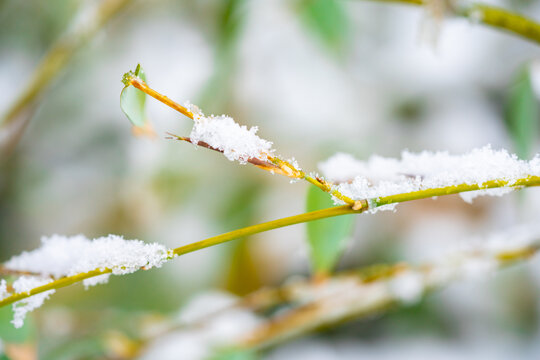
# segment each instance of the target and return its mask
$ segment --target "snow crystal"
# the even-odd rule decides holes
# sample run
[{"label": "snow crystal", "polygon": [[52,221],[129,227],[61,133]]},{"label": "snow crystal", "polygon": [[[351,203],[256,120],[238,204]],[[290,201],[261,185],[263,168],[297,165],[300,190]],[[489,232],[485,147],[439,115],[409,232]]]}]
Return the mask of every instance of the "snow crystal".
[{"label": "snow crystal", "polygon": [[478,190],[459,193],[459,196],[467,203],[471,204],[476,197],[481,196],[495,196],[500,197],[512,192],[516,189],[512,187],[502,187],[500,188],[495,188],[482,190]]},{"label": "snow crystal", "polygon": [[[3,265],[6,269],[32,272],[41,274],[41,276],[22,276],[13,283],[13,287],[16,293],[27,293],[34,288],[47,284],[57,278],[84,273],[97,269],[111,269],[112,273],[117,275],[130,273],[143,268],[159,267],[169,258],[169,251],[163,246],[155,243],[147,244],[138,240],[125,240],[119,236],[111,235],[92,240],[80,235],[69,237],[54,235],[50,237],[42,237],[42,247],[13,257]],[[44,301],[56,290],[48,290],[13,303],[14,316],[13,325],[20,328],[27,313],[41,306]],[[105,283],[111,274],[105,274],[83,280],[84,287]],[[0,299],[7,296],[6,284],[3,279],[0,283]],[[53,278],[45,278],[49,275]]]},{"label": "snow crystal", "polygon": [[[18,301],[13,304],[14,318],[11,322],[17,328],[22,327],[27,313],[41,306],[46,299],[56,291],[54,290],[49,290],[44,292],[43,292]],[[37,287],[42,286],[52,281],[52,279],[46,279],[34,276],[22,276],[13,283],[14,290],[18,293],[29,293],[29,291]]]},{"label": "snow crystal", "polygon": [[9,296],[9,292],[7,290],[7,284],[5,279],[1,279],[3,280],[0,280],[0,300],[2,300]]},{"label": "snow crystal", "polygon": [[184,104],[188,110],[193,113],[194,119],[194,125],[189,137],[192,143],[205,142],[210,146],[223,152],[226,157],[232,161],[238,160],[241,163],[246,163],[249,159],[254,158],[265,161],[269,155],[273,153],[272,146],[272,142],[262,139],[256,135],[258,129],[256,126],[248,129],[245,125],[240,125],[231,118],[225,115],[217,116],[206,116],[195,106],[189,103]]},{"label": "snow crystal", "polygon": [[[33,272],[56,277],[69,276],[87,272],[96,269],[111,269],[113,274],[119,275],[133,272],[143,267],[148,268],[159,267],[167,260],[168,250],[163,246],[156,243],[147,244],[138,240],[124,240],[121,236],[111,235],[90,240],[82,235],[69,237],[54,235],[50,237],[43,237],[41,247],[32,251],[26,252],[12,258],[4,264],[7,269]],[[97,280],[88,280],[85,285],[103,281],[105,276]]]},{"label": "snow crystal", "polygon": [[94,286],[107,283],[109,279],[111,274],[103,274],[101,275],[89,278],[83,280],[83,286],[87,289],[92,286]]},{"label": "snow crystal", "polygon": [[[392,195],[434,188],[453,186],[462,184],[479,185],[491,180],[503,180],[508,182],[507,186],[503,188],[481,190],[468,194],[463,195],[464,200],[470,201],[475,197],[481,195],[493,195],[500,196],[512,190],[511,185],[521,178],[540,175],[540,158],[536,157],[530,161],[519,160],[516,155],[510,154],[505,150],[494,150],[489,146],[473,150],[469,153],[459,156],[451,155],[447,152],[438,152],[434,153],[426,151],[416,154],[404,150],[401,159],[384,158],[379,156],[373,156],[367,161],[360,161],[355,159],[350,155],[339,153],[319,165],[324,177],[330,181],[338,183],[337,188],[341,193],[354,199],[372,199]],[[393,209],[392,205],[379,209]]]}]

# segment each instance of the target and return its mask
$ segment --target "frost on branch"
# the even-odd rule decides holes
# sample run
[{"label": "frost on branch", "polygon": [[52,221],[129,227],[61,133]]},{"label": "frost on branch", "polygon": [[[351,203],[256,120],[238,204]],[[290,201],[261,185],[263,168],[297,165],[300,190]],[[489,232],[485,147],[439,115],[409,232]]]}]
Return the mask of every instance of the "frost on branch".
[{"label": "frost on branch", "polygon": [[[163,246],[156,243],[148,244],[138,240],[125,240],[119,236],[112,235],[91,240],[81,235],[69,237],[54,235],[50,237],[42,237],[42,247],[13,257],[4,264],[5,269],[34,273],[40,275],[19,277],[12,285],[16,293],[26,293],[35,288],[47,284],[55,279],[84,273],[98,269],[102,270],[110,269],[113,274],[118,275],[132,273],[142,268],[147,269],[154,267],[160,267],[170,256],[169,251]],[[27,312],[39,307],[55,290],[50,290],[13,303],[15,315],[14,322],[16,327],[20,327]],[[82,280],[86,287],[107,282],[110,273]],[[1,281],[0,286],[0,297],[5,299],[9,295],[6,290],[5,281]]]},{"label": "frost on branch", "polygon": [[[462,155],[451,155],[447,152],[431,152],[425,151],[417,154],[404,151],[400,159],[386,158],[378,156],[372,156],[366,161],[355,160],[351,155],[339,153],[318,165],[326,179],[339,184],[337,188],[341,193],[354,199],[370,199],[422,190],[460,185],[479,185],[492,180],[502,180],[507,182],[505,187],[467,192],[459,194],[465,201],[469,202],[475,197],[481,195],[501,196],[513,190],[512,185],[520,179],[540,175],[540,159],[537,155],[532,161],[519,160],[516,155],[511,154],[504,150],[493,150],[489,145]],[[381,206],[379,210],[393,209],[394,205]]]},{"label": "frost on branch", "polygon": [[187,102],[185,106],[193,115],[194,125],[189,137],[192,143],[197,144],[202,141],[211,147],[222,151],[227,158],[232,161],[236,160],[244,164],[250,159],[254,158],[264,161],[268,161],[268,156],[273,153],[272,142],[262,139],[256,135],[258,128],[254,127],[248,128],[244,125],[240,125],[231,118],[225,115],[217,116],[206,116],[195,106]]},{"label": "frost on branch", "polygon": [[[50,290],[43,292],[21,300],[13,304],[14,318],[11,323],[17,328],[22,327],[27,313],[35,309],[40,307],[49,296],[53,294],[56,290]],[[35,288],[46,284],[52,281],[52,279],[41,278],[36,276],[22,276],[13,283],[14,290],[18,293],[27,293]]]},{"label": "frost on branch", "polygon": [[3,279],[1,279],[0,282],[0,300],[5,298],[9,296],[9,294],[7,290],[7,284],[5,280]]},{"label": "frost on branch", "polygon": [[124,240],[121,236],[111,235],[90,240],[82,235],[69,237],[54,235],[50,237],[42,237],[42,247],[29,252],[24,252],[20,255],[13,257],[4,264],[7,269],[22,271],[27,271],[57,278],[65,276],[70,276],[98,269],[111,269],[113,274],[118,275],[131,273],[143,267],[147,268],[160,267],[167,259],[168,251],[165,247],[157,243],[147,244],[138,240]]}]

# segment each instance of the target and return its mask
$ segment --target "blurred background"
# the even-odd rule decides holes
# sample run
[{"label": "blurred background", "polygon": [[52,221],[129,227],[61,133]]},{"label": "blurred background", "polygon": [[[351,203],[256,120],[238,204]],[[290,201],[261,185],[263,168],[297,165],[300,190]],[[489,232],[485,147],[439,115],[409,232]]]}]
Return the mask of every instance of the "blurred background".
[{"label": "blurred background", "polygon": [[[530,158],[539,151],[540,46],[464,18],[436,19],[425,8],[359,0],[264,0],[132,1],[123,7],[80,48],[39,96],[23,133],[0,166],[0,261],[38,246],[41,236],[54,234],[100,236],[112,233],[175,247],[244,226],[304,212],[307,185],[229,161],[219,154],[165,138],[165,131],[188,136],[192,121],[150,98],[147,111],[158,135],[155,139],[135,137],[119,106],[122,74],[142,63],[151,87],[181,103],[189,99],[207,113],[228,114],[241,124],[259,127],[259,136],[271,140],[280,155],[296,158],[304,169],[316,171],[318,162],[341,150],[364,160],[372,154],[399,158],[401,150],[445,150],[458,154],[488,144]],[[174,316],[191,296],[213,289],[243,295],[261,287],[282,284],[289,276],[310,275],[305,225],[296,225],[185,255],[159,269],[111,279],[109,284],[85,291],[81,285],[63,289],[28,319],[24,329],[15,331],[9,323],[11,308],[0,308],[0,337],[6,343],[25,343],[45,359],[113,358],[107,340],[119,333],[128,338],[142,318]],[[365,320],[353,321],[268,350],[263,356],[270,359],[438,358],[538,358],[540,351],[539,313],[540,262],[535,258],[529,263],[506,270],[489,279],[461,282],[427,298],[419,304]],[[380,262],[421,262],[472,236],[481,236],[516,224],[538,221],[540,191],[528,189],[500,198],[479,198],[471,206],[454,196],[399,205],[398,211],[357,216],[354,233],[338,269],[349,269]],[[43,56],[62,35],[84,24],[102,2],[90,0],[0,1],[0,114],[6,111],[24,89]],[[530,0],[488,1],[540,20],[540,3]]]}]

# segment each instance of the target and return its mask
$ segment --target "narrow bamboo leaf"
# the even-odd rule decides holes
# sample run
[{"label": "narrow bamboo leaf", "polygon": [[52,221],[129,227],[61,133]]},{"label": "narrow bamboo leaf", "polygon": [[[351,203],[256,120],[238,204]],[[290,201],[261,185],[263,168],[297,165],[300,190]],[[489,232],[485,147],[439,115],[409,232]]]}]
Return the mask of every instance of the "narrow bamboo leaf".
[{"label": "narrow bamboo leaf", "polygon": [[530,72],[528,68],[518,74],[510,91],[507,109],[506,123],[516,148],[516,152],[519,157],[523,159],[529,158],[533,147],[538,138],[539,119],[539,105],[534,92],[531,81]]},{"label": "narrow bamboo leaf", "polygon": [[[147,119],[145,113],[146,94],[143,92],[132,86],[128,82],[121,92],[120,101],[120,105],[122,110],[134,126],[140,128],[144,128],[148,127]],[[142,68],[139,64],[134,72],[126,74],[124,77],[128,76],[136,76],[146,82],[146,77]]]},{"label": "narrow bamboo leaf", "polygon": [[[307,232],[310,249],[311,260],[314,271],[318,273],[328,273],[333,269],[343,250],[347,239],[350,234],[352,228],[354,217],[350,215],[342,216],[308,222],[307,225]],[[326,208],[334,206],[331,196],[313,185],[308,189],[307,200],[307,211],[312,211]]]},{"label": "narrow bamboo leaf", "polygon": [[309,30],[325,45],[332,50],[342,50],[348,33],[349,27],[348,19],[345,11],[341,3],[335,0],[301,0],[298,7],[300,16]]}]

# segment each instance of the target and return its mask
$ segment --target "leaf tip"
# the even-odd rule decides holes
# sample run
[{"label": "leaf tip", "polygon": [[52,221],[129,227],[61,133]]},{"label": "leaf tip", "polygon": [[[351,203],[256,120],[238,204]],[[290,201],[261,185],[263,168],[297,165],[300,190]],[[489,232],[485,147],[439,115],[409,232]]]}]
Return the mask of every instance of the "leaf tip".
[{"label": "leaf tip", "polygon": [[122,77],[122,82],[126,87],[130,85],[131,80],[135,77],[135,75],[133,71],[129,71],[125,73],[124,73]]},{"label": "leaf tip", "polygon": [[122,82],[126,87],[130,85],[133,78],[138,78],[143,72],[140,63],[138,63],[134,71],[129,71],[123,74],[122,78]]}]

